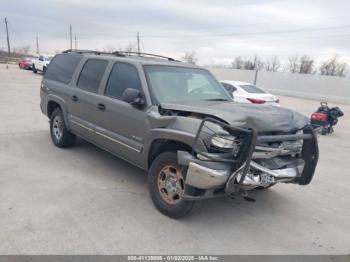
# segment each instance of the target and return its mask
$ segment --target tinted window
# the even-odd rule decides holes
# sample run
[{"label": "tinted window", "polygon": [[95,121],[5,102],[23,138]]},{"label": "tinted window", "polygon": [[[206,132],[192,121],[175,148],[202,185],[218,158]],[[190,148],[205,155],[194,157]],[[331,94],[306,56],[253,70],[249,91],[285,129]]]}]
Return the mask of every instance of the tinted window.
[{"label": "tinted window", "polygon": [[233,92],[237,90],[233,85],[225,83],[221,83],[225,88],[227,91],[232,93]]},{"label": "tinted window", "polygon": [[241,89],[242,87],[246,92],[251,93],[265,93],[264,91],[256,86],[252,85],[240,85]]},{"label": "tinted window", "polygon": [[107,66],[108,62],[104,60],[90,59],[85,64],[80,74],[77,86],[82,89],[91,92],[97,93],[101,80]]},{"label": "tinted window", "polygon": [[123,93],[125,89],[130,88],[134,89],[141,90],[141,85],[138,73],[136,68],[132,65],[124,63],[118,63],[114,65],[108,81],[105,93],[106,95],[117,98],[121,98]]},{"label": "tinted window", "polygon": [[53,59],[47,69],[44,75],[44,78],[47,79],[57,81],[66,84],[70,82],[76,68],[81,60],[82,56],[77,54],[57,54]]}]

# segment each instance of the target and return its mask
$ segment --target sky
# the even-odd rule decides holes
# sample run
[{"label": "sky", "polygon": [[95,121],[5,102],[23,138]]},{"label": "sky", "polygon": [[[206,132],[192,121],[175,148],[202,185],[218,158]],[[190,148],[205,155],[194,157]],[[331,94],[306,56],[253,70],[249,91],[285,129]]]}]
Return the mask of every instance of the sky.
[{"label": "sky", "polygon": [[198,63],[202,65],[229,65],[235,57],[249,58],[257,55],[264,60],[276,55],[284,62],[291,56],[307,54],[319,63],[336,54],[345,62],[350,62],[350,0],[344,0],[230,0],[113,0],[10,0],[0,0],[0,49],[7,50],[4,17],[8,18],[11,45],[16,47],[30,45],[31,51],[35,52],[35,37],[38,36],[41,53],[52,53],[70,48],[69,25],[72,24],[73,36],[77,36],[77,48],[82,49],[102,50],[121,47],[136,43],[136,33],[140,32],[141,44],[141,51],[166,55],[179,59],[188,51],[195,51],[198,57]]}]

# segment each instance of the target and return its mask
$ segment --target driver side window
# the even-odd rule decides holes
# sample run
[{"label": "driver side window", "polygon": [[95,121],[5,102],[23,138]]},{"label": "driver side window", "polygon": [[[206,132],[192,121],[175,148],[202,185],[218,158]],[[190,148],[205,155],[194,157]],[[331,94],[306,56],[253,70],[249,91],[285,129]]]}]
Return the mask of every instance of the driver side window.
[{"label": "driver side window", "polygon": [[141,84],[137,69],[133,65],[125,63],[116,63],[113,67],[108,80],[105,92],[105,95],[111,97],[121,99],[125,89],[129,88],[136,89],[142,91]]}]

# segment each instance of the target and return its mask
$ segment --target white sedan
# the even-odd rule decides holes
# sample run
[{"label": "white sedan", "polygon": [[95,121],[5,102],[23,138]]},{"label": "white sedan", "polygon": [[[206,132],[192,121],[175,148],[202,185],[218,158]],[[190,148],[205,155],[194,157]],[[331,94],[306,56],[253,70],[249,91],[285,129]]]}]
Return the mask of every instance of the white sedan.
[{"label": "white sedan", "polygon": [[234,81],[228,80],[222,80],[221,83],[229,93],[233,95],[233,100],[236,102],[243,103],[266,104],[279,106],[279,99],[278,97],[267,92],[262,88],[252,84],[245,82]]}]

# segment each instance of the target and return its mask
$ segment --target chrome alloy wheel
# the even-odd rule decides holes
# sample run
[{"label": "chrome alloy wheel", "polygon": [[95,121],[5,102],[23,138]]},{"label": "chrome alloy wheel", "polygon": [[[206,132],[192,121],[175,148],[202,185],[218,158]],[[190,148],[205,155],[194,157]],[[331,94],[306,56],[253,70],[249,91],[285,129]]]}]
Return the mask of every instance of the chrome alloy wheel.
[{"label": "chrome alloy wheel", "polygon": [[55,136],[56,140],[60,140],[63,134],[63,120],[60,115],[56,115],[53,120],[52,129],[53,135]]},{"label": "chrome alloy wheel", "polygon": [[176,168],[172,166],[166,166],[159,172],[157,182],[158,188],[160,195],[165,202],[169,204],[176,204],[180,202],[184,193],[185,186],[185,182],[182,173]]}]

